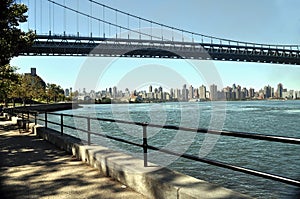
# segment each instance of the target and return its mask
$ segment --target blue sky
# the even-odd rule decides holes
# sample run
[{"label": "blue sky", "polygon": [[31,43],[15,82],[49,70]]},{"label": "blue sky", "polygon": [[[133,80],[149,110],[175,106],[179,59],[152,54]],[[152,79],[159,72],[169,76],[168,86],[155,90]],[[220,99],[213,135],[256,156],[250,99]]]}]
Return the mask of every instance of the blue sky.
[{"label": "blue sky", "polygon": [[[182,87],[182,83],[191,84],[198,87],[202,84],[209,84],[215,79],[220,88],[235,83],[248,88],[252,87],[257,90],[269,84],[273,87],[282,82],[285,88],[300,90],[300,66],[273,64],[228,62],[215,61],[211,63],[206,61],[147,59],[126,59],[100,58],[94,59],[83,57],[19,57],[12,59],[11,64],[19,67],[19,73],[29,72],[31,67],[37,67],[37,72],[46,82],[59,84],[64,88],[72,87],[76,89],[83,88],[100,90],[110,87],[116,86],[122,89],[126,87],[133,86],[130,90],[142,87],[149,83],[166,85],[164,87]],[[97,0],[97,1],[127,12],[172,26],[208,35],[229,39],[259,43],[276,44],[293,44],[300,45],[300,17],[299,13],[300,1],[296,0],[253,0],[249,1],[239,0],[176,0],[154,0],[150,1],[140,0]],[[30,3],[29,22],[21,27],[25,30],[36,27],[39,33],[47,33],[50,29],[57,34],[61,34],[64,28],[63,11],[59,9],[55,9],[55,18],[51,17],[49,22],[49,5],[47,0],[37,0],[36,14],[38,18],[34,20],[34,0],[24,0],[25,4]],[[86,35],[92,30],[94,35],[102,34],[102,25],[96,22],[91,24],[86,18],[77,21],[75,15],[67,11],[66,24],[68,34],[75,34],[78,28],[81,35]],[[90,13],[90,3],[86,0],[79,0],[79,6],[81,10]],[[93,16],[101,15],[101,7],[93,5],[92,10]],[[76,8],[78,0],[65,0],[67,6]],[[106,11],[106,19],[115,22],[115,15]],[[119,15],[117,20],[127,25],[127,18]],[[138,22],[130,20],[130,28],[138,27]],[[145,76],[143,69],[152,75],[152,79]],[[140,83],[127,85],[129,79]],[[160,65],[165,74],[156,72]],[[97,76],[89,69],[99,70]],[[142,27],[147,28],[149,24],[142,23]],[[114,34],[115,29],[111,27],[111,33]],[[55,0],[59,3],[63,3],[63,0]],[[179,77],[178,81],[174,81],[175,77]],[[212,67],[211,73],[207,67]],[[213,74],[208,78],[206,74]],[[95,75],[94,79],[88,77]],[[43,13],[42,18],[38,13]],[[185,35],[188,39],[191,35]],[[160,80],[158,73],[162,76]]]}]

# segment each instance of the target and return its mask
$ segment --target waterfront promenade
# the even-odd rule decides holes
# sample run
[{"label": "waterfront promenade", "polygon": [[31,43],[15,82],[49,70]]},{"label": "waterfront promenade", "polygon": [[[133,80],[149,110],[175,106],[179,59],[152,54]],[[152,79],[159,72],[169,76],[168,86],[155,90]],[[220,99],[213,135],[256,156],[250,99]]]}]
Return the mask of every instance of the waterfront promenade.
[{"label": "waterfront promenade", "polygon": [[0,198],[49,198],[114,198],[147,198],[133,191],[127,187],[107,177],[104,177],[98,170],[87,165],[73,157],[65,152],[60,150],[53,145],[37,137],[29,132],[20,133],[14,124],[10,121],[4,121],[0,118],[0,150]]}]

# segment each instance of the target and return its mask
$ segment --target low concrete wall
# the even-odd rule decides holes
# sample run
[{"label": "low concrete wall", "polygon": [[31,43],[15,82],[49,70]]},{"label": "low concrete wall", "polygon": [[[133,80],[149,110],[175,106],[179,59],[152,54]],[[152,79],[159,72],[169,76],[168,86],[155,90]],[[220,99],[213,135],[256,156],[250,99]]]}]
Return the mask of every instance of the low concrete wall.
[{"label": "low concrete wall", "polygon": [[79,104],[75,103],[57,103],[55,104],[38,104],[30,106],[21,106],[13,108],[6,108],[5,111],[7,112],[11,112],[9,111],[15,109],[13,110],[26,111],[32,111],[45,112],[45,111],[49,112],[58,111],[62,110],[75,109],[80,107]]},{"label": "low concrete wall", "polygon": [[149,198],[162,199],[166,198],[171,199],[193,199],[199,198],[203,199],[210,198],[226,199],[251,198],[247,196],[206,182],[163,167],[150,163],[148,167],[143,167],[143,160],[138,159],[126,154],[114,151],[102,146],[88,146],[81,142],[81,140],[71,136],[65,135],[61,136],[58,132],[50,129],[46,129],[41,126],[35,126],[33,129],[37,135],[62,149],[71,153],[83,161],[100,170],[101,173],[117,180]]}]

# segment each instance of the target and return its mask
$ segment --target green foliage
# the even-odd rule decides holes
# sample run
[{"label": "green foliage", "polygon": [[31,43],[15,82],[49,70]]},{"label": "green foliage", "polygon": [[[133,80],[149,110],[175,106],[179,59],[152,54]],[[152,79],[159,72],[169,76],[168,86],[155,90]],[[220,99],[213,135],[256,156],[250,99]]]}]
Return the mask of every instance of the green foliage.
[{"label": "green foliage", "polygon": [[12,92],[11,98],[18,98],[22,99],[23,103],[24,105],[27,99],[28,100],[30,101],[34,99],[41,99],[44,97],[45,93],[45,87],[44,83],[38,76],[34,76],[28,75],[24,74],[26,75],[19,75],[19,84],[14,88],[14,92]]},{"label": "green foliage", "polygon": [[22,23],[27,21],[27,17],[25,14],[28,9],[25,4],[17,4],[12,0],[1,0],[0,7],[0,101],[7,103],[8,98],[15,95],[15,89],[18,82],[19,77],[16,73],[16,68],[9,65],[11,58],[17,56],[20,51],[23,50],[32,45],[35,37],[35,35],[32,31],[26,32],[20,30],[18,26]]},{"label": "green foliage", "polygon": [[54,84],[50,84],[48,83],[46,87],[46,94],[47,102],[52,101],[56,102],[59,101],[63,101],[65,97],[64,94],[64,90],[58,85]]},{"label": "green foliage", "polygon": [[35,37],[35,35],[32,31],[26,32],[19,29],[19,24],[27,21],[27,17],[25,14],[29,8],[24,4],[17,4],[12,0],[2,0],[0,6],[0,67],[2,67],[9,63],[12,57],[17,56],[20,51],[32,45]]},{"label": "green foliage", "polygon": [[18,81],[19,80],[18,75],[14,72],[18,69],[16,67],[12,67],[8,64],[4,65],[5,66],[0,67],[0,101],[5,102],[3,103],[7,104],[7,100],[12,92],[13,92],[15,87],[14,86]]}]

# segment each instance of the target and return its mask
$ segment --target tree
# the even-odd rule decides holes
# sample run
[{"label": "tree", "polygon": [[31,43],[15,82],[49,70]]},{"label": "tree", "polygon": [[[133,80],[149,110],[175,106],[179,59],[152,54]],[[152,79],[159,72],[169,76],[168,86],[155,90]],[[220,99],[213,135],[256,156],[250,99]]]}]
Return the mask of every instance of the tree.
[{"label": "tree", "polygon": [[13,92],[15,87],[14,86],[18,81],[19,80],[18,75],[14,72],[18,69],[16,67],[12,67],[8,64],[2,66],[0,72],[0,101],[1,101],[5,103],[5,106],[7,106],[8,99],[10,94],[11,93]]},{"label": "tree", "polygon": [[24,106],[26,102],[28,99],[30,102],[31,103],[33,99],[40,99],[44,97],[45,89],[44,83],[42,81],[38,76],[34,76],[28,75],[24,74],[26,75],[20,75],[20,83],[13,94],[15,95],[13,97],[22,99],[23,103]]},{"label": "tree", "polygon": [[24,32],[17,27],[22,23],[27,21],[27,17],[25,14],[28,9],[25,4],[16,4],[14,0],[2,0],[0,4],[0,100],[7,103],[7,98],[12,89],[12,85],[17,82],[17,75],[15,74],[16,68],[9,65],[9,63],[12,57],[18,56],[18,53],[23,50],[32,45],[35,37],[35,35],[32,31]]},{"label": "tree", "polygon": [[1,68],[9,63],[12,57],[17,56],[19,52],[23,50],[32,45],[35,37],[34,31],[25,32],[20,30],[18,26],[22,23],[27,21],[27,17],[25,14],[29,8],[24,4],[16,4],[14,0],[2,0],[0,6],[0,66]]},{"label": "tree", "polygon": [[59,85],[53,84],[48,83],[46,88],[47,98],[47,102],[51,101],[51,100],[55,102],[64,100],[65,96],[64,95],[64,91]]}]

